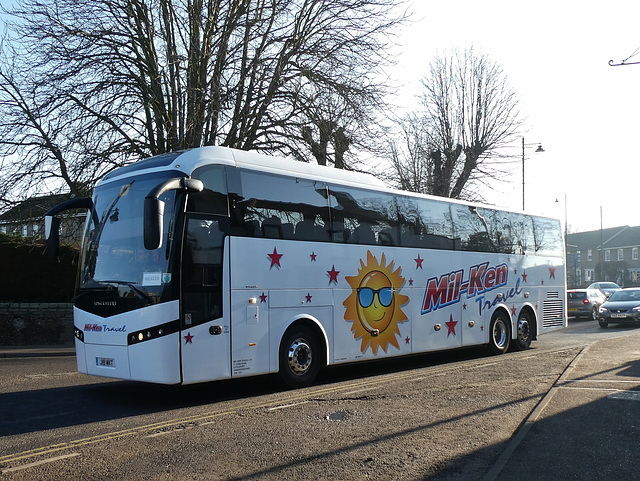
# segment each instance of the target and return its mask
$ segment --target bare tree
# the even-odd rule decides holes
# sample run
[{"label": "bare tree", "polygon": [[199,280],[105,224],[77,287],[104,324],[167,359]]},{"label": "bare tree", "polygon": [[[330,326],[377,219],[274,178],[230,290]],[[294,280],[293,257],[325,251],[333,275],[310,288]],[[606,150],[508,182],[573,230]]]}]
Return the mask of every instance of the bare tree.
[{"label": "bare tree", "polygon": [[429,154],[437,148],[431,143],[430,131],[427,118],[411,112],[396,122],[401,131],[389,143],[389,149],[388,156],[394,172],[393,176],[400,189],[420,193],[431,193],[430,181],[432,180]]},{"label": "bare tree", "polygon": [[471,185],[499,177],[502,172],[499,150],[515,139],[522,124],[516,95],[509,85],[506,75],[487,55],[476,53],[472,47],[464,51],[438,57],[431,62],[429,75],[422,80],[423,91],[421,100],[422,110],[406,117],[398,122],[404,134],[405,147],[401,149],[397,142],[393,147],[391,157],[396,177],[402,186],[434,195],[455,198],[478,198],[478,194],[470,189]]},{"label": "bare tree", "polygon": [[110,168],[141,157],[203,145],[223,145],[247,150],[274,151],[344,167],[351,146],[365,147],[385,90],[380,70],[388,60],[384,54],[393,28],[404,20],[404,14],[397,8],[398,0],[79,0],[19,0],[11,12],[13,41],[5,41],[0,62],[0,153],[7,170],[0,174],[5,191],[0,198],[12,197],[9,189],[46,190],[43,181],[60,179],[68,189],[87,189]]}]

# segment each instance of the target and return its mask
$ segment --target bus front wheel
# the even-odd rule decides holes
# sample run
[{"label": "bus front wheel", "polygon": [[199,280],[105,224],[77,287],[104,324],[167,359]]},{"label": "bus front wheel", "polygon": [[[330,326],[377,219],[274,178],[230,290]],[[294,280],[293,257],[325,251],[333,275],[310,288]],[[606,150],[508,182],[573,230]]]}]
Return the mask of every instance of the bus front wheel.
[{"label": "bus front wheel", "polygon": [[321,346],[316,335],[310,328],[301,325],[290,328],[285,334],[281,343],[279,357],[279,373],[286,385],[293,388],[297,388],[307,386],[311,384],[315,378],[321,366]]},{"label": "bus front wheel", "polygon": [[490,324],[489,341],[489,349],[492,354],[502,354],[507,352],[509,345],[511,336],[510,333],[510,320],[504,312],[497,312],[493,317]]}]

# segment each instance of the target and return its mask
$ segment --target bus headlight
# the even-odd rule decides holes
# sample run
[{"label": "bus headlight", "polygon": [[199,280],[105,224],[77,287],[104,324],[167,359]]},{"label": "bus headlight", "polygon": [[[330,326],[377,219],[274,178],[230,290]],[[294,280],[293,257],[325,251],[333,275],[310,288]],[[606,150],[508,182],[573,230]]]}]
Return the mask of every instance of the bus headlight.
[{"label": "bus headlight", "polygon": [[179,321],[177,320],[171,322],[134,332],[130,333],[127,338],[128,345],[132,345],[159,338],[179,331]]},{"label": "bus headlight", "polygon": [[75,338],[82,342],[84,342],[84,335],[83,331],[74,326],[74,334]]}]

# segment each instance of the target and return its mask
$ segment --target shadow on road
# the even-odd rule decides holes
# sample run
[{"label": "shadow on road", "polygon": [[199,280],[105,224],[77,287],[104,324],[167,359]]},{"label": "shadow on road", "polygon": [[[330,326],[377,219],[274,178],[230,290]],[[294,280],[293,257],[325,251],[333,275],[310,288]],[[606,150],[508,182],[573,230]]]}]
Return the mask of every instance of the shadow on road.
[{"label": "shadow on road", "polygon": [[[126,381],[107,381],[56,388],[0,394],[0,436],[14,435],[131,417],[196,406],[204,406],[231,400],[237,400],[276,393],[286,389],[275,374],[248,378],[220,381],[184,386],[160,385]],[[320,373],[315,385],[332,384],[366,377],[477,358],[486,354],[484,350],[475,348],[390,359],[378,360],[350,365],[331,367]],[[88,381],[97,378],[87,377]]]}]

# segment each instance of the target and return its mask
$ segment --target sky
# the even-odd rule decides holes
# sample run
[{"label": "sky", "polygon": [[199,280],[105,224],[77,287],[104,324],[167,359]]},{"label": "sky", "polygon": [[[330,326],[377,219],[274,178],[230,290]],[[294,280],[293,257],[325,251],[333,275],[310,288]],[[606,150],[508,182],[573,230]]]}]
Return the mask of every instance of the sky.
[{"label": "sky", "polygon": [[[640,226],[640,164],[640,64],[615,67],[609,66],[609,60],[621,61],[640,49],[640,3],[636,0],[537,0],[533,2],[519,2],[511,0],[415,0],[409,3],[414,14],[411,23],[399,33],[399,66],[394,71],[398,87],[400,108],[415,105],[420,89],[419,80],[427,74],[430,60],[454,48],[464,49],[470,46],[490,56],[503,70],[520,101],[520,109],[526,120],[523,135],[525,139],[525,179],[526,207],[529,212],[555,216],[567,223],[569,232],[581,232],[625,225]],[[509,180],[481,193],[488,203],[512,209],[522,209],[522,162],[515,162]],[[522,157],[521,137],[514,144],[509,154]],[[544,147],[545,153],[534,153],[539,143]],[[628,62],[640,61],[640,53]],[[5,7],[12,0],[0,0]]]},{"label": "sky", "polygon": [[[619,62],[640,49],[640,3],[635,0],[584,1],[568,0],[538,0],[534,2],[515,2],[511,0],[416,0],[412,5],[413,23],[404,28],[397,40],[400,44],[399,67],[395,72],[399,77],[400,105],[411,105],[420,90],[419,79],[427,75],[429,63],[436,55],[472,46],[486,54],[502,68],[519,99],[521,112],[525,120],[525,202],[527,211],[557,217],[567,224],[569,232],[580,232],[627,225],[640,226],[640,65],[610,66],[609,61]],[[481,194],[489,203],[512,209],[522,209],[522,161],[515,163],[509,181]],[[513,145],[513,155],[522,156],[522,137]],[[539,143],[544,147],[545,153],[534,153]],[[627,62],[640,61],[640,53]]]}]

